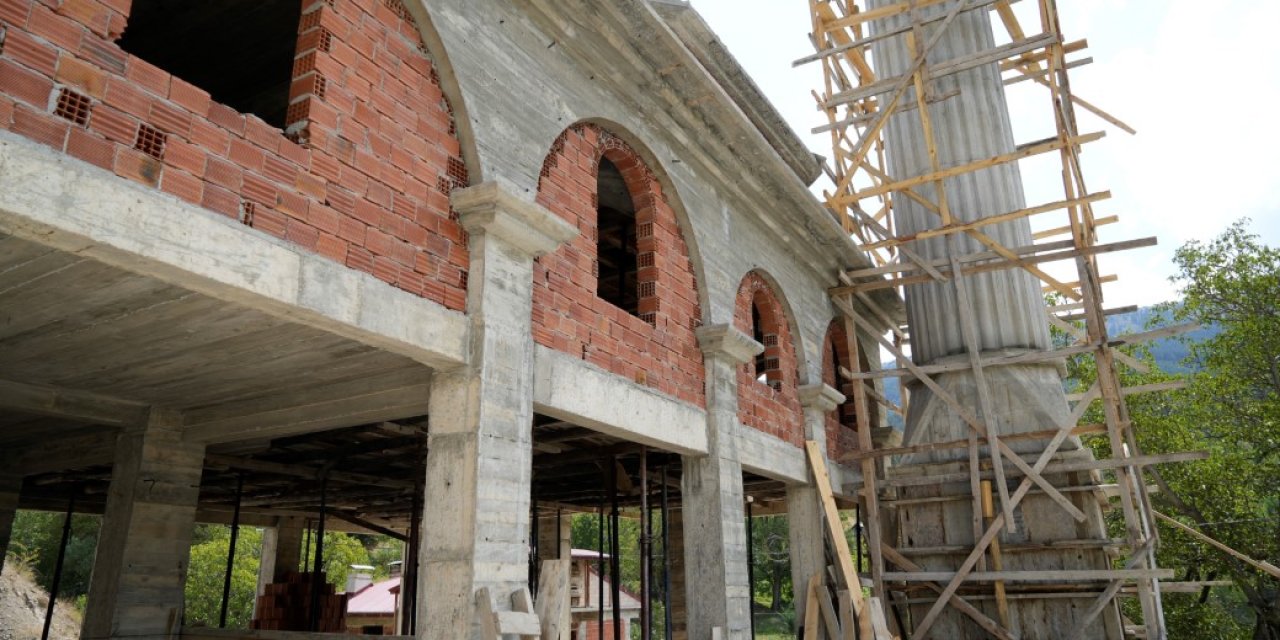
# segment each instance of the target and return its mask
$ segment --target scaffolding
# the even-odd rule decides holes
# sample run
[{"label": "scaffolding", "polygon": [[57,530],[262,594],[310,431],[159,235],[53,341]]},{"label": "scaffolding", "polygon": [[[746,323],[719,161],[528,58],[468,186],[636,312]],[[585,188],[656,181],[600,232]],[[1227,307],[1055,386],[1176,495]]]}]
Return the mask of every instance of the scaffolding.
[{"label": "scaffolding", "polygon": [[[1145,371],[1144,364],[1117,349],[1122,345],[1171,336],[1193,327],[1177,327],[1118,337],[1107,335],[1106,316],[1134,308],[1105,309],[1102,285],[1116,279],[1099,271],[1098,256],[1155,244],[1154,237],[1100,244],[1097,229],[1117,221],[1115,216],[1097,217],[1093,207],[1111,194],[1087,189],[1080,156],[1082,147],[1103,137],[1103,132],[1081,133],[1075,114],[1079,108],[1128,133],[1133,129],[1072,92],[1067,71],[1092,61],[1081,56],[1087,42],[1065,40],[1054,0],[1030,0],[1039,18],[1038,33],[1029,33],[1008,0],[912,0],[908,1],[810,0],[815,53],[794,63],[822,65],[824,86],[813,94],[827,121],[812,132],[830,135],[832,154],[825,171],[835,187],[823,196],[833,215],[872,258],[872,266],[846,271],[830,294],[843,319],[853,371],[842,370],[843,378],[868,393],[851,393],[857,413],[859,450],[844,459],[859,464],[863,481],[860,498],[870,563],[869,581],[875,606],[891,607],[894,593],[928,594],[926,616],[896,625],[902,637],[923,638],[948,604],[998,638],[1019,637],[1009,628],[1007,587],[1030,577],[1001,569],[1000,533],[1014,520],[1014,509],[1031,490],[1043,492],[1070,513],[1079,509],[1044,477],[1067,466],[1096,475],[1105,470],[1115,475],[1104,499],[1117,498],[1124,524],[1125,538],[1115,543],[1121,568],[1049,572],[1057,590],[1039,592],[1043,598],[1092,594],[1092,605],[1082,614],[1080,632],[1120,595],[1137,597],[1143,621],[1126,632],[1148,638],[1164,638],[1159,579],[1170,574],[1155,567],[1157,534],[1144,475],[1145,466],[1198,458],[1199,454],[1143,455],[1135,440],[1123,401],[1126,395],[1170,389],[1173,384],[1123,388],[1119,366]],[[985,516],[975,527],[975,543],[956,572],[925,572],[883,537],[881,511],[894,507],[892,486],[901,481],[889,458],[943,449],[970,450],[965,471],[947,481],[969,481],[974,512]],[[1004,86],[1028,81],[1044,88],[1056,131],[1051,137],[1019,145],[1014,151],[952,166],[941,165],[929,105],[956,97],[935,87],[935,79],[988,65],[998,65]],[[1009,355],[983,353],[975,334],[971,300],[962,275],[1019,269],[1034,276],[1053,300],[1045,321],[1070,339],[1052,350]],[[1059,362],[1071,357],[1092,358],[1098,377],[1091,387],[1067,397],[1073,404],[1070,424],[1002,438],[987,420],[991,392],[986,371],[1006,365]],[[961,219],[952,215],[943,184],[958,176],[1034,157],[1056,157],[1061,176],[1061,198],[1013,211],[991,211]],[[872,292],[926,282],[951,283],[968,356],[965,361],[917,365],[908,353],[910,333]],[[968,439],[880,448],[872,447],[869,402],[877,402],[904,416],[907,400],[904,384],[902,406],[893,406],[871,386],[877,378],[910,378],[927,388],[970,428]],[[931,51],[958,15],[975,11],[992,14],[1009,41],[982,51],[946,60],[931,59]],[[917,120],[932,166],[918,175],[892,175],[886,158],[885,129],[892,115],[908,113]],[[1113,458],[1069,463],[1054,460],[1054,454],[1068,437],[1094,433],[1107,438]],[[873,66],[873,44],[891,38],[903,38],[912,57],[904,73],[881,78]],[[980,243],[984,251],[959,255],[951,241],[948,259],[925,259],[911,247],[927,237],[953,239],[964,235]],[[983,231],[991,225],[1033,217],[1036,229],[1030,246],[1006,246]],[[894,218],[895,202],[908,200],[935,214],[932,228],[899,234]],[[962,402],[935,380],[940,373],[970,370],[979,390],[977,407]],[[872,339],[896,360],[896,368],[860,367],[860,341]],[[1021,438],[1047,441],[1044,451],[1028,462],[1005,443]],[[999,613],[992,617],[969,600],[983,589]],[[1080,424],[1089,406],[1101,401],[1103,422]],[[1074,278],[1051,275],[1052,262],[1074,266]],[[1018,482],[1011,492],[1004,474]]]}]

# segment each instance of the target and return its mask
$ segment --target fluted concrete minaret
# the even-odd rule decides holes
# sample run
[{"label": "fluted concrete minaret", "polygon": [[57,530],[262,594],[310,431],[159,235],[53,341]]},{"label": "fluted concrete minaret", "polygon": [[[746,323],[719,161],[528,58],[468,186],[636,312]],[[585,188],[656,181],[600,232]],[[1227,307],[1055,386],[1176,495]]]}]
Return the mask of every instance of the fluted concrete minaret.
[{"label": "fluted concrete minaret", "polygon": [[[957,94],[929,106],[940,165],[945,168],[1015,151],[1015,143],[999,69],[994,63],[932,81],[933,96]],[[1067,493],[1088,518],[1081,524],[1043,495],[1030,495],[1015,511],[1016,533],[1002,533],[1004,569],[1106,569],[1109,565],[1100,543],[1106,538],[1097,502],[1086,492]],[[1018,268],[964,277],[973,306],[974,328],[983,355],[1049,350],[1051,346],[1039,280]],[[1057,363],[984,369],[991,391],[991,413],[985,421],[1001,434],[1044,430],[1065,424],[1070,416]],[[953,501],[909,502],[891,512],[888,543],[910,548],[972,545],[975,538],[971,487],[966,483],[906,489],[905,498],[955,496]],[[913,359],[918,365],[968,360],[955,286],[949,282],[920,284],[906,288],[906,303]],[[1018,165],[1008,164],[946,179],[946,197],[954,220],[973,220],[1026,207]],[[1072,632],[1078,615],[1090,604],[1089,598],[1015,599],[1010,600],[1010,627],[1022,637],[1056,638]],[[968,436],[968,426],[944,402],[917,383],[913,385],[905,436],[907,444],[961,440]],[[899,180],[932,172],[918,111],[893,115],[885,131],[890,175]],[[929,55],[930,66],[994,47],[989,9],[980,9],[958,15]],[[912,58],[904,37],[896,36],[873,45],[873,62],[880,78],[890,78],[910,70]],[[900,193],[893,202],[898,233],[904,235],[942,225],[938,215]],[[911,248],[929,260],[986,250],[978,241],[962,234],[913,242]],[[966,616],[950,608],[934,626],[930,638],[990,638]],[[938,376],[935,380],[979,415],[982,411],[972,370]],[[983,232],[1008,248],[1032,244],[1029,223],[1024,219],[981,228]],[[903,461],[904,465],[932,465],[931,474],[961,470],[968,454],[964,449],[917,455]],[[913,559],[930,570],[955,570],[968,553],[917,554]],[[1087,638],[1120,638],[1119,618],[1113,611],[1093,622]],[[1081,543],[1066,551],[1023,550],[1022,543],[1097,539],[1098,544]],[[909,13],[875,22],[871,28],[880,32],[906,25]],[[1088,475],[1049,477],[1057,487],[1089,484]],[[1033,460],[1046,443],[1023,441],[1013,447]],[[1061,456],[1090,456],[1074,439],[1061,447]],[[922,17],[947,13],[952,2],[917,10]],[[926,24],[920,44],[928,42],[942,21]],[[915,188],[920,194],[937,203],[933,183]],[[999,619],[992,600],[974,601],[993,618]],[[915,606],[911,613],[918,621],[929,607]],[[870,0],[872,9],[897,0]],[[904,105],[916,102],[913,90],[904,97]],[[1011,493],[1021,476],[1008,479]],[[1011,594],[1024,585],[1009,584]]]}]

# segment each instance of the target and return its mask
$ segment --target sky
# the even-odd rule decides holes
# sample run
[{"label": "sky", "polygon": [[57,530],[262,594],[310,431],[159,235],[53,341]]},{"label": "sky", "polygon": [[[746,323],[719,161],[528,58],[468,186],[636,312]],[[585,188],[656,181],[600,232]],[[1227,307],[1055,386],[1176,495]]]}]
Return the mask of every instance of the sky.
[{"label": "sky", "polygon": [[[1270,246],[1280,246],[1280,133],[1276,111],[1280,101],[1280,55],[1268,47],[1280,18],[1280,2],[1262,0],[1058,0],[1066,40],[1089,39],[1086,53],[1095,62],[1070,71],[1074,93],[1131,125],[1138,133],[1132,136],[1077,108],[1080,132],[1106,131],[1106,138],[1085,147],[1082,160],[1089,191],[1111,190],[1112,198],[1095,205],[1095,216],[1119,215],[1120,222],[1100,228],[1100,243],[1158,236],[1159,246],[1102,256],[1102,272],[1119,274],[1120,281],[1105,285],[1106,306],[1146,305],[1178,298],[1172,259],[1175,249],[1190,240],[1210,240],[1238,218],[1251,218],[1248,228]],[[830,156],[829,138],[807,132],[826,121],[815,106],[810,92],[821,87],[821,68],[815,64],[792,69],[791,61],[813,52],[807,36],[811,28],[806,0],[691,0],[693,4],[813,152]],[[1019,143],[1053,136],[1047,90],[1028,81],[1009,87],[1009,103]],[[1029,205],[1062,199],[1056,156],[1052,166],[1028,160],[1022,163]],[[1039,20],[1031,13],[1021,20],[1030,32]],[[1024,15],[1036,3],[1024,2],[1013,5]],[[1064,219],[1060,213],[1050,214],[1056,227]]]}]

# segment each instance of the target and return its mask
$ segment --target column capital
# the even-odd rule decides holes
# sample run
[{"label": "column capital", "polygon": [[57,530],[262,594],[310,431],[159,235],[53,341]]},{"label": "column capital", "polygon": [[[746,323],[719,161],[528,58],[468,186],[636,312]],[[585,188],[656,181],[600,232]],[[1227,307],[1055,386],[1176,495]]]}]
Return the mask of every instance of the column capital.
[{"label": "column capital", "polygon": [[453,191],[450,202],[459,215],[461,224],[469,234],[485,233],[498,238],[535,258],[553,251],[561,244],[574,238],[579,233],[575,227],[547,209],[519,195],[508,185],[495,181],[490,181]]},{"label": "column capital", "polygon": [[798,394],[801,406],[806,409],[812,408],[817,409],[825,413],[835,410],[838,406],[846,400],[846,396],[834,388],[824,383],[817,383],[798,387]]},{"label": "column capital", "polygon": [[747,362],[764,351],[764,346],[730,324],[720,324],[700,327],[695,331],[699,345],[704,354],[708,356],[723,356],[738,365]]}]

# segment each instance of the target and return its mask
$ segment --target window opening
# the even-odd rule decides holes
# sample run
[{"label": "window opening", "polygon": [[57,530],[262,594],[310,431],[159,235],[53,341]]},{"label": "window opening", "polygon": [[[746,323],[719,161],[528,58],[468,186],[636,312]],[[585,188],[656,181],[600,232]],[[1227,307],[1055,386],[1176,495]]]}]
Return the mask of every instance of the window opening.
[{"label": "window opening", "polygon": [[622,175],[616,165],[606,158],[601,158],[597,178],[597,296],[632,315],[639,316],[638,265],[638,256],[636,236],[636,210]]},{"label": "window opening", "polygon": [[[762,321],[762,317],[758,305],[753,301],[751,305],[752,337],[755,341],[763,345],[765,344],[765,335]],[[755,364],[756,380],[761,383],[768,384],[767,369],[767,364],[768,360],[767,356],[768,348],[767,347],[755,357]]]},{"label": "window opening", "polygon": [[213,100],[244,113],[256,115],[272,126],[284,129],[302,4],[296,0],[133,0],[127,27],[119,44],[126,51],[210,93]]}]

